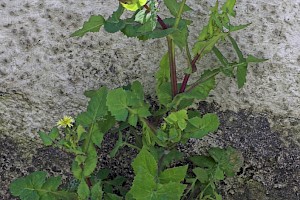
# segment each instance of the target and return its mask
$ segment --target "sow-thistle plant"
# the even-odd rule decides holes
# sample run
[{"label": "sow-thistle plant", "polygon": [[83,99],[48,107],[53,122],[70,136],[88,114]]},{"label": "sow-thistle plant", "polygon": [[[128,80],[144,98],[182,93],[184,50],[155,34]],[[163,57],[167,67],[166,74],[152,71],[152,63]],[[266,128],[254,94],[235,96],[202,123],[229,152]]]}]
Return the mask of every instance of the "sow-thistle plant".
[{"label": "sow-thistle plant", "polygon": [[[211,10],[208,22],[200,32],[196,41],[192,44],[188,43],[189,27],[192,23],[191,19],[186,19],[181,15],[185,12],[192,12],[192,8],[187,5],[186,1],[166,0],[160,2],[160,6],[165,6],[170,12],[170,17],[163,19],[159,16],[158,1],[154,0],[120,0],[119,8],[107,19],[100,15],[91,16],[89,20],[84,23],[82,28],[74,32],[71,36],[81,37],[90,32],[98,32],[102,26],[109,33],[121,32],[128,37],[135,37],[142,41],[166,37],[168,50],[162,57],[158,70],[155,75],[156,85],[157,106],[152,106],[145,100],[143,88],[140,82],[135,81],[128,85],[114,89],[109,89],[104,86],[99,89],[85,92],[85,96],[90,99],[86,110],[74,118],[66,116],[49,133],[39,132],[40,137],[45,145],[60,148],[74,155],[74,159],[71,168],[76,183],[65,187],[60,187],[61,177],[52,177],[46,178],[46,172],[36,172],[11,182],[10,189],[12,195],[25,199],[69,199],[142,200],[155,200],[198,199],[203,200],[222,199],[217,186],[218,182],[234,175],[239,170],[243,163],[243,159],[237,151],[231,147],[223,148],[210,148],[205,155],[186,156],[177,148],[179,144],[184,144],[191,139],[201,139],[208,134],[217,131],[219,124],[218,116],[213,113],[202,114],[190,107],[195,100],[205,100],[216,85],[215,79],[220,73],[236,80],[239,89],[245,84],[248,64],[265,61],[250,55],[244,56],[231,33],[245,28],[250,24],[240,25],[233,25],[229,18],[237,16],[234,8],[236,0],[226,0],[224,4],[220,6],[218,0]],[[97,173],[98,157],[98,150],[102,145],[104,134],[117,134],[118,138],[113,149],[110,153],[110,157],[114,157],[122,147],[127,146],[136,149],[138,154],[131,164],[135,176],[132,182],[126,187],[122,186],[126,178],[119,176],[110,178],[108,169],[100,169]],[[175,50],[177,48],[185,53],[187,61],[184,72],[183,80],[178,81]],[[206,54],[214,54],[219,61],[218,66],[210,66],[207,70],[198,69],[196,65]],[[237,60],[228,60],[219,48],[221,41],[228,41],[237,55]],[[126,18],[122,17],[125,10],[132,13],[132,17]],[[192,164],[179,165],[179,160],[184,163],[189,160]],[[196,76],[196,81],[190,82],[191,76]],[[133,137],[135,142],[127,139]],[[198,70],[200,75],[195,75]]]}]

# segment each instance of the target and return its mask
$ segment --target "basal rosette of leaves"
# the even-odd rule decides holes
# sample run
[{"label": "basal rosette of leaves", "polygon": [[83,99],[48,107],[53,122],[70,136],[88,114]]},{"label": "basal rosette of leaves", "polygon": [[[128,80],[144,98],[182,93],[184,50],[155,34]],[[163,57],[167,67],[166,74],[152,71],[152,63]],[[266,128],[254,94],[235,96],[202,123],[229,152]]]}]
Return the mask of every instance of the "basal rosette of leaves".
[{"label": "basal rosette of leaves", "polygon": [[135,11],[142,7],[143,6],[147,3],[147,0],[118,0],[120,1],[122,6],[126,9],[131,11]]},{"label": "basal rosette of leaves", "polygon": [[[122,0],[114,13],[106,19],[100,15],[91,16],[88,21],[84,22],[83,27],[70,35],[81,37],[90,32],[98,32],[102,26],[109,33],[121,32],[128,37],[134,37],[140,40],[146,40],[166,37],[168,52],[162,55],[158,70],[155,74],[156,83],[155,88],[157,98],[154,105],[146,101],[142,84],[138,81],[134,81],[128,85],[114,89],[104,86],[98,89],[85,92],[85,96],[89,99],[87,109],[75,117],[65,116],[48,132],[38,132],[44,145],[56,147],[73,155],[74,159],[70,167],[72,172],[74,181],[65,186],[61,186],[61,177],[47,177],[46,172],[35,172],[27,176],[14,180],[9,187],[12,195],[25,200],[79,199],[84,200],[117,200],[121,199],[132,200],[149,200],[170,199],[175,200],[198,199],[203,200],[212,199],[221,200],[222,196],[217,191],[217,183],[227,177],[233,177],[243,164],[243,159],[240,153],[231,147],[223,148],[214,147],[208,150],[206,155],[199,155],[187,156],[177,149],[178,145],[183,145],[191,139],[200,139],[217,131],[220,123],[218,117],[215,113],[202,114],[197,110],[191,108],[195,100],[204,101],[216,86],[216,76],[223,75],[236,80],[238,88],[242,88],[246,81],[247,69],[251,63],[258,63],[266,60],[249,55],[244,55],[231,33],[247,28],[249,24],[233,25],[229,19],[236,16],[235,6],[236,0],[227,0],[220,6],[218,0],[211,10],[208,22],[199,33],[198,39],[191,44],[188,42],[189,28],[192,21],[181,16],[185,12],[192,12],[192,6],[188,6],[185,0],[179,2],[175,0],[164,0],[160,2],[170,13],[170,17],[163,19],[159,16],[158,1],[132,0],[128,1]],[[106,134],[116,135],[117,140],[108,156],[115,157],[124,146],[134,149],[138,154],[131,164],[135,176],[132,181],[120,176],[112,177],[109,169],[96,170],[99,165],[98,154],[103,142],[112,142],[104,140]],[[183,80],[179,81],[176,69],[176,48],[186,55],[187,62],[185,67]],[[207,70],[197,69],[196,64],[207,54],[213,54],[219,61],[218,65],[212,66]],[[229,41],[238,58],[230,61],[224,56],[219,47],[224,40]],[[135,11],[131,17],[123,19],[122,15],[125,9]],[[188,159],[192,164],[179,166],[180,163],[186,163]],[[196,76],[194,82],[189,82],[190,76]],[[124,187],[125,182],[132,187]]]}]

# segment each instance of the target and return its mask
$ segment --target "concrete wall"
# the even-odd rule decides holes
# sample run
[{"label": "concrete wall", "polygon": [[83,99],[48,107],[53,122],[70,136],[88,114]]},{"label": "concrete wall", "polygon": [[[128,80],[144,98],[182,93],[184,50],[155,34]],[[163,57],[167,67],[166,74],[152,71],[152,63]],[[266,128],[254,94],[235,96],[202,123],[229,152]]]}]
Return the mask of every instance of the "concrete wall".
[{"label": "concrete wall", "polygon": [[[89,34],[82,38],[69,38],[70,34],[82,26],[83,22],[87,20],[91,14],[101,14],[108,17],[117,6],[117,1],[91,0],[86,1],[70,0],[1,0],[0,6],[0,135],[6,135],[14,138],[37,139],[37,130],[46,129],[54,125],[57,120],[66,114],[73,115],[83,110],[88,100],[82,95],[85,90],[96,88],[102,85],[116,87],[137,79],[144,83],[147,94],[153,94],[154,88],[154,81],[153,77],[161,56],[166,51],[165,39],[142,42],[124,37],[120,34],[108,34],[103,31],[99,33]],[[229,110],[238,111],[244,108],[255,113],[266,113],[273,129],[280,131],[284,137],[292,138],[293,142],[299,145],[300,91],[300,0],[242,0],[237,2],[237,19],[233,20],[238,23],[253,23],[249,28],[234,35],[244,52],[269,59],[266,63],[250,66],[247,83],[243,89],[238,90],[235,82],[223,77],[219,77],[217,89],[213,92],[210,100],[214,100],[222,110]],[[207,1],[188,1],[195,12],[187,15],[195,20],[190,34],[193,39],[207,20],[208,8],[214,4],[214,0]],[[211,65],[212,56],[197,65],[200,69]]]},{"label": "concrete wall", "polygon": [[[115,87],[139,78],[144,83],[149,93],[153,92],[154,84],[153,76],[161,55],[165,52],[165,39],[140,43],[134,39],[128,39],[120,34],[109,35],[103,32],[88,35],[83,38],[69,38],[70,33],[79,28],[90,15],[100,13],[107,16],[117,7],[116,2],[100,1],[60,1],[56,0],[46,1],[39,0],[29,1],[9,1],[3,0],[0,6],[1,20],[0,41],[1,109],[1,131],[10,134],[35,136],[38,129],[53,123],[64,114],[73,114],[79,112],[85,104],[86,100],[83,95],[83,91],[105,85]],[[243,108],[251,108],[255,111],[263,111],[282,116],[300,118],[300,89],[300,38],[299,33],[300,27],[299,0],[293,1],[248,1],[244,0],[237,3],[238,17],[238,23],[254,23],[246,31],[235,34],[245,52],[270,59],[268,62],[250,67],[247,85],[239,91],[234,83],[228,79],[221,78],[215,91],[213,99],[226,109],[237,110]],[[190,16],[196,19],[190,35],[195,36],[207,17],[208,9],[214,1],[204,2],[193,6],[195,12]],[[207,58],[199,67],[206,66],[211,63]]]}]

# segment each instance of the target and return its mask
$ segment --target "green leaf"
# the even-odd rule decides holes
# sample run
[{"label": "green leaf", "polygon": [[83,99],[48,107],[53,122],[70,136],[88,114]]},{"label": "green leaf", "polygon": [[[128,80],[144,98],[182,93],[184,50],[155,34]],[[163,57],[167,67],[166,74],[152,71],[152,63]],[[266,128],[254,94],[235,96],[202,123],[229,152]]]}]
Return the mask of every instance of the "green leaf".
[{"label": "green leaf", "polygon": [[216,46],[214,46],[213,49],[212,49],[218,59],[224,67],[227,67],[229,64],[228,60],[226,59]]},{"label": "green leaf", "polygon": [[105,103],[106,102],[107,94],[107,88],[105,87],[101,87],[99,90],[91,91],[86,92],[85,95],[90,98],[90,100],[88,104],[87,111],[82,113],[77,116],[76,121],[78,123],[84,126],[88,126],[93,123],[100,119],[107,114],[107,107]]},{"label": "green leaf", "polygon": [[98,159],[97,152],[94,146],[95,145],[89,144],[89,146],[86,154],[87,154],[86,160],[85,160],[83,168],[83,175],[86,177],[93,173],[94,169],[95,170],[97,163]]},{"label": "green leaf", "polygon": [[234,77],[233,70],[233,68],[228,61],[216,46],[214,46],[213,49],[212,49],[218,59],[223,66],[221,67],[220,68],[223,73],[227,76],[232,77]]},{"label": "green leaf", "polygon": [[110,169],[104,168],[105,169],[100,169],[97,174],[96,177],[101,180],[104,180],[108,178],[110,171]]},{"label": "green leaf", "polygon": [[238,88],[242,88],[244,85],[246,81],[247,69],[247,63],[245,63],[242,65],[237,67],[237,78]]},{"label": "green leaf", "polygon": [[171,182],[179,182],[183,181],[186,175],[188,167],[188,165],[183,166],[177,167],[167,169],[162,172],[159,177],[159,180],[161,184],[165,184]]},{"label": "green leaf", "polygon": [[219,194],[215,193],[215,196],[216,200],[222,200],[222,196]]},{"label": "green leaf", "polygon": [[117,176],[117,177],[110,181],[109,180],[109,184],[113,185],[114,186],[121,186],[126,180],[126,178],[121,176]]},{"label": "green leaf", "polygon": [[112,33],[114,33],[124,28],[125,26],[125,22],[122,20],[120,18],[124,11],[124,7],[119,4],[119,6],[117,10],[113,13],[111,17],[106,20],[104,24],[104,28],[107,32]]},{"label": "green leaf", "polygon": [[234,25],[229,24],[229,31],[231,32],[238,31],[244,29],[250,25],[252,24],[250,23],[247,24],[239,25],[234,26]]},{"label": "green leaf", "polygon": [[149,20],[151,16],[151,13],[150,13],[145,10],[140,10],[135,16],[135,17],[134,21],[138,22],[142,24],[143,24]]},{"label": "green leaf", "polygon": [[89,198],[90,192],[89,188],[87,184],[84,179],[82,179],[79,185],[77,190],[78,196],[79,196],[81,200],[87,200]]},{"label": "green leaf", "polygon": [[94,184],[91,190],[91,200],[102,200],[103,194],[102,187],[100,183],[101,182],[96,182],[98,183]]},{"label": "green leaf", "polygon": [[71,37],[77,36],[81,37],[88,32],[99,32],[100,28],[105,22],[104,17],[100,15],[96,16],[94,15],[90,17],[88,21],[84,22],[83,28],[80,29],[71,34]]},{"label": "green leaf", "polygon": [[220,70],[218,69],[214,69],[216,70],[208,70],[204,71],[204,72],[198,81],[196,81],[192,89],[190,85],[185,92],[177,95],[176,95],[172,102],[167,105],[170,107],[177,108],[179,107],[181,102],[184,101],[191,99],[195,99],[204,100],[207,98],[211,90],[215,88],[215,77],[219,72]]},{"label": "green leaf", "polygon": [[157,164],[153,156],[152,155],[146,148],[142,148],[142,149],[134,160],[132,164],[133,170],[134,168],[134,173],[137,174],[144,172],[144,173],[148,173],[153,176],[155,176],[157,171]]},{"label": "green leaf", "polygon": [[227,33],[222,33],[222,32],[215,36],[214,36],[207,40],[203,41],[198,40],[195,44],[193,48],[193,53],[196,54],[200,54],[201,57],[206,54],[209,53],[220,39],[223,38],[229,34]]},{"label": "green leaf", "polygon": [[149,107],[147,104],[146,106],[138,108],[137,110],[137,114],[140,118],[141,117],[145,118],[152,115],[150,112],[148,107]]},{"label": "green leaf", "polygon": [[78,162],[74,160],[71,167],[71,170],[75,178],[77,178],[79,181],[83,176],[83,171],[80,165],[82,163],[78,163]]},{"label": "green leaf", "polygon": [[132,184],[132,186],[129,192],[133,197],[134,199],[139,200],[149,200],[153,198],[153,193],[156,188],[156,183],[154,179],[154,175],[151,174],[149,170],[145,169],[142,169],[142,171],[138,171],[136,175]]},{"label": "green leaf", "polygon": [[159,184],[158,187],[157,191],[153,192],[154,193],[151,199],[152,200],[156,200],[160,199],[163,200],[167,199],[174,200],[180,200],[186,187],[186,185],[178,183],[172,182],[170,182],[166,184]]},{"label": "green leaf", "polygon": [[106,103],[110,112],[115,117],[117,121],[126,121],[128,114],[127,105],[128,103],[127,98],[126,91],[121,88],[120,88],[109,91],[107,97],[107,101]]},{"label": "green leaf", "polygon": [[187,110],[181,110],[179,111],[170,113],[168,116],[169,117],[164,118],[165,121],[170,124],[179,125],[177,126],[181,129],[179,130],[183,130],[185,129],[187,124],[186,120],[188,119]]},{"label": "green leaf", "polygon": [[[186,47],[188,35],[188,25],[192,24],[191,23],[191,21],[182,19],[179,22],[178,26],[173,33],[170,34],[170,36],[173,40],[174,42],[181,50]],[[175,24],[176,19],[174,18],[167,18],[163,20],[167,25],[169,27],[173,27]]]},{"label": "green leaf", "polygon": [[193,172],[196,176],[198,180],[202,183],[208,183],[209,181],[209,170],[197,167],[198,168],[195,168],[194,167]]},{"label": "green leaf", "polygon": [[56,191],[61,183],[61,177],[59,176],[57,177],[49,177],[43,185],[42,188],[43,189],[51,191]]},{"label": "green leaf", "polygon": [[173,127],[174,128],[170,128],[169,133],[169,135],[168,140],[174,143],[179,142],[181,138],[181,132],[177,129]]},{"label": "green leaf", "polygon": [[208,113],[209,114],[205,114],[202,118],[198,117],[194,117],[194,118],[188,120],[190,126],[187,127],[185,131],[186,131],[185,135],[183,136],[186,138],[197,138],[199,139],[203,137],[209,133],[217,130],[220,123],[219,124],[219,120],[216,114]]},{"label": "green leaf", "polygon": [[249,63],[253,62],[254,63],[264,62],[268,60],[269,59],[257,58],[251,55],[250,55],[246,58],[246,62]]},{"label": "green leaf", "polygon": [[[17,179],[12,182],[9,187],[10,191],[11,192],[13,196],[21,196],[19,195],[32,191],[26,191],[29,189],[35,189],[35,185],[37,185],[33,182],[32,181],[37,179],[34,177],[39,177],[40,182],[41,180],[40,184],[37,189],[40,189],[42,186],[45,180],[46,174],[45,172],[35,172],[27,176],[20,178]],[[34,193],[33,195],[35,196]]]},{"label": "green leaf", "polygon": [[109,193],[108,192],[105,196],[105,200],[122,200],[123,198],[115,194]]},{"label": "green leaf", "polygon": [[113,12],[112,16],[107,20],[107,21],[115,23],[118,23],[120,20],[120,18],[124,12],[125,9],[124,8],[120,3],[119,6],[117,10]]},{"label": "green leaf", "polygon": [[224,174],[223,170],[219,167],[218,166],[215,170],[214,175],[214,179],[217,180],[224,180],[225,177]]},{"label": "green leaf", "polygon": [[47,200],[58,200],[62,199],[64,200],[68,200],[72,199],[73,200],[77,199],[76,195],[73,193],[68,192],[64,191],[57,191],[58,188],[61,183],[61,177],[51,177],[47,179],[46,178],[46,174],[47,173],[38,171],[39,172],[34,172],[29,175],[15,180],[10,184],[9,189],[13,196],[18,196],[23,200],[40,200],[38,199]]},{"label": "green leaf", "polygon": [[144,40],[153,39],[162,38],[167,36],[171,34],[177,30],[178,29],[171,28],[165,29],[157,28],[153,30],[154,31],[144,33],[144,34],[139,36],[139,39]]},{"label": "green leaf", "polygon": [[[178,4],[177,0],[164,0],[164,4],[166,5],[170,12],[174,17],[177,17],[180,7],[181,3],[180,1]],[[189,6],[185,5],[184,4],[183,12],[190,11],[192,10]]]},{"label": "green leaf", "polygon": [[169,61],[169,57],[167,52],[162,58],[160,62],[158,71],[157,71],[155,76],[156,80],[156,84],[157,88],[164,83],[170,82],[170,74]]},{"label": "green leaf", "polygon": [[122,133],[123,132],[119,131],[118,136],[118,140],[115,145],[115,146],[112,151],[111,151],[109,155],[112,159],[113,156],[114,158],[116,154],[120,148],[124,145],[122,137]]},{"label": "green leaf", "polygon": [[101,144],[103,140],[104,134],[104,133],[100,131],[100,127],[99,127],[98,123],[95,123],[90,127],[91,131],[90,129],[91,138],[94,144],[98,146],[99,147],[101,147]]},{"label": "green leaf", "polygon": [[81,137],[85,132],[86,134],[86,131],[82,125],[78,125],[77,130],[76,129],[78,141],[77,142],[81,139]]},{"label": "green leaf", "polygon": [[143,88],[140,82],[136,81],[130,85],[130,90],[128,90],[126,91],[127,95],[127,105],[131,107],[133,109],[128,109],[134,114],[138,114],[141,118],[142,116],[144,117],[149,116],[152,114],[148,111],[149,105],[144,102],[144,95]]},{"label": "green leaf", "polygon": [[130,125],[136,127],[138,121],[138,117],[137,114],[129,113],[128,122]]},{"label": "green leaf", "polygon": [[189,29],[185,28],[181,30],[176,30],[175,32],[171,34],[171,38],[172,38],[174,42],[181,50],[185,48],[187,43],[188,34],[188,30]]},{"label": "green leaf", "polygon": [[170,82],[165,82],[167,83],[163,83],[157,87],[156,91],[158,99],[160,104],[166,106],[170,103],[172,102],[171,87],[171,86]]},{"label": "green leaf", "polygon": [[246,60],[243,55],[239,47],[238,46],[237,42],[233,39],[235,38],[232,38],[229,34],[228,37],[230,40],[233,46],[233,47],[237,54],[239,59],[239,63],[243,62],[247,61]]},{"label": "green leaf", "polygon": [[[164,184],[158,184],[156,179],[158,167],[155,159],[149,151],[144,147],[137,156],[133,162],[132,166],[134,170],[135,176],[131,189],[126,196],[138,200],[149,200],[166,199],[179,200],[186,186],[182,184],[178,183],[170,182],[175,178],[173,177],[168,177],[173,173],[174,173],[180,176],[175,179],[179,181],[182,180],[182,174],[184,170],[186,171],[187,166],[181,168],[177,168],[169,171],[165,171],[165,175],[163,175],[163,180],[169,183]],[[172,180],[166,180],[171,178]]]},{"label": "green leaf", "polygon": [[227,0],[226,2],[222,7],[223,12],[226,13],[227,13],[232,16],[235,17],[236,13],[234,10],[233,11],[236,1],[237,0]]},{"label": "green leaf", "polygon": [[158,140],[154,132],[155,131],[151,129],[147,123],[144,122],[142,123],[143,127],[143,134],[142,141],[143,145],[149,147],[155,145],[156,140]]},{"label": "green leaf", "polygon": [[177,150],[174,149],[172,150],[167,154],[164,157],[163,161],[161,165],[165,167],[169,166],[173,161],[179,161],[183,159],[184,154],[181,152]]},{"label": "green leaf", "polygon": [[151,17],[150,20],[145,23],[140,27],[139,27],[137,31],[142,34],[146,34],[154,30],[156,26],[156,21],[151,20]]},{"label": "green leaf", "polygon": [[53,144],[53,142],[50,136],[44,132],[41,131],[37,133],[39,134],[39,135],[42,140],[42,141],[45,146],[49,146]]},{"label": "green leaf", "polygon": [[122,20],[121,20],[117,23],[115,23],[108,21],[105,22],[104,27],[105,30],[110,33],[115,33],[123,29],[125,26],[126,25],[124,21]]},{"label": "green leaf", "polygon": [[98,121],[98,126],[100,131],[105,134],[106,133],[114,126],[116,122],[114,117],[110,115],[110,113],[103,118],[102,119],[101,121]]},{"label": "green leaf", "polygon": [[189,158],[193,163],[194,164],[199,167],[204,168],[213,168],[216,164],[216,163],[211,157],[200,155],[196,155],[198,156],[193,156]]},{"label": "green leaf", "polygon": [[243,164],[243,158],[240,152],[230,147],[226,148],[228,149],[214,148],[212,148],[208,150],[209,153],[212,157],[218,164],[219,167],[224,171],[226,175],[231,177],[235,175],[235,173],[239,171],[239,170]]}]

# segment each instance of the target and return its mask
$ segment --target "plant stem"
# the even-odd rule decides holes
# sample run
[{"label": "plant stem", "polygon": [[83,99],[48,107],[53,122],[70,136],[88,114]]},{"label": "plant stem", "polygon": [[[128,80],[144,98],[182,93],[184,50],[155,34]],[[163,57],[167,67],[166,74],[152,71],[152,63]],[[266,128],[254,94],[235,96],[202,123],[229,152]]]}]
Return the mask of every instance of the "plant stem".
[{"label": "plant stem", "polygon": [[186,0],[182,0],[179,10],[177,14],[176,19],[174,26],[175,30],[178,26],[181,18],[182,12],[183,14],[183,9],[186,2]]},{"label": "plant stem", "polygon": [[218,70],[216,71],[210,75],[204,78],[205,79],[200,79],[191,85],[189,87],[187,90],[187,92],[191,91],[191,90],[200,84],[215,76],[220,72]]},{"label": "plant stem", "polygon": [[85,180],[89,188],[93,187],[92,186],[92,183],[90,177],[86,177]]},{"label": "plant stem", "polygon": [[122,144],[125,145],[129,147],[133,148],[139,151],[142,149],[132,144],[125,142]]},{"label": "plant stem", "polygon": [[[183,93],[185,90],[187,85],[188,79],[189,81],[190,74],[185,74],[185,76],[182,83],[180,90],[180,93]],[[200,57],[200,56],[199,52],[194,58],[191,63],[192,71],[193,74],[197,69],[195,64]]]},{"label": "plant stem", "polygon": [[175,55],[175,49],[173,39],[171,37],[167,36],[168,50],[169,57],[170,71],[171,85],[172,95],[173,99],[177,94],[178,92],[177,83],[176,66]]},{"label": "plant stem", "polygon": [[[171,37],[167,36],[168,50],[169,55],[170,71],[171,83],[172,93],[172,97],[174,98],[178,92],[177,83],[176,67],[175,56],[175,49],[173,40]],[[157,15],[157,20],[160,25],[161,25],[162,29],[166,29],[168,28],[167,24],[165,24],[161,18]],[[148,10],[146,11],[150,11],[150,9],[148,5],[144,5],[144,8]],[[175,28],[178,26],[179,22],[177,19],[174,26]],[[178,14],[179,20],[182,12],[181,10],[181,12],[180,13],[180,10]]]}]

